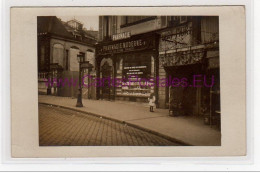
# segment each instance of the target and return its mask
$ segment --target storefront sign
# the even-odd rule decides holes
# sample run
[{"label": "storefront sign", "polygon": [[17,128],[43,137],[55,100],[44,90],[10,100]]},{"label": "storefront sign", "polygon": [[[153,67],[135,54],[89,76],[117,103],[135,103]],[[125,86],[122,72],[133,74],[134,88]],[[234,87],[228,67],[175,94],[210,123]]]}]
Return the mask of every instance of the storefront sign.
[{"label": "storefront sign", "polygon": [[144,38],[130,39],[126,39],[118,41],[116,41],[104,44],[97,47],[97,55],[104,55],[109,54],[122,53],[134,51],[150,49],[154,49],[155,47],[155,38],[153,37],[146,37]]},{"label": "storefront sign", "polygon": [[197,49],[199,50],[188,51],[173,53],[165,55],[161,55],[160,58],[160,62],[161,66],[167,67],[168,66],[173,66],[190,65],[195,64],[202,63],[202,60],[204,56],[205,51],[202,49]]},{"label": "storefront sign", "polygon": [[112,40],[114,41],[123,39],[130,38],[131,35],[130,32],[125,32],[121,33],[112,35]]},{"label": "storefront sign", "polygon": [[138,66],[124,67],[124,72],[127,76],[132,75],[144,75],[144,73],[146,73],[147,66],[145,65],[141,66]]},{"label": "storefront sign", "polygon": [[177,48],[181,48],[185,47],[190,46],[192,39],[191,40],[192,30],[192,24],[191,22],[186,25],[173,28],[169,30],[162,32],[161,35],[160,43],[159,47],[159,51],[164,51],[173,50]]},{"label": "storefront sign", "polygon": [[[137,76],[142,78],[147,77],[151,74],[151,59],[149,55],[147,56],[140,57],[139,55],[134,55],[132,58],[128,57],[128,58],[124,60],[123,66],[123,70],[122,72],[124,77],[128,78],[130,76]],[[142,58],[142,60],[141,62],[139,58]]]}]

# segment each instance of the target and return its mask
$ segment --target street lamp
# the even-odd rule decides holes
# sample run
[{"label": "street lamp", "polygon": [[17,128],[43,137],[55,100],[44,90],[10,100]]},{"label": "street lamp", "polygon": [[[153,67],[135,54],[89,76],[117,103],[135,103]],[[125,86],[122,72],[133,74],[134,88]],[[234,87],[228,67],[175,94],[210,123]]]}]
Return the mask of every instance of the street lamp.
[{"label": "street lamp", "polygon": [[82,54],[83,53],[79,53],[77,56],[77,59],[79,63],[79,85],[78,94],[76,107],[83,107],[82,100],[82,91],[81,76],[81,64],[84,60],[84,58]]}]

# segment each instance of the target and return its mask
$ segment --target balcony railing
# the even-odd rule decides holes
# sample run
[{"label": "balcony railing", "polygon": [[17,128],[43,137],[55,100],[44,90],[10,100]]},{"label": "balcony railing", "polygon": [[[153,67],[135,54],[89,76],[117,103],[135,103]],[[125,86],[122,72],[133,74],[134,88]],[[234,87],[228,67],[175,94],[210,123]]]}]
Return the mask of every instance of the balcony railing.
[{"label": "balcony railing", "polygon": [[48,76],[48,72],[39,72],[38,75],[38,81],[42,81],[46,80]]}]

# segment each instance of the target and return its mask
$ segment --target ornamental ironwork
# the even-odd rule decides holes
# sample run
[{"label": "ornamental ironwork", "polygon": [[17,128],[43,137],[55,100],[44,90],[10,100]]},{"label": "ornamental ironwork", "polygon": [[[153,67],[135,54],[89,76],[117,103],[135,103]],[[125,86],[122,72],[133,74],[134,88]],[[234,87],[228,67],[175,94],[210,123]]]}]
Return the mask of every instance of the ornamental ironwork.
[{"label": "ornamental ironwork", "polygon": [[190,65],[195,64],[202,63],[203,58],[205,54],[205,50],[203,49],[197,49],[199,50],[194,50],[179,52],[171,53],[161,54],[160,57],[160,64],[162,67],[173,66]]}]

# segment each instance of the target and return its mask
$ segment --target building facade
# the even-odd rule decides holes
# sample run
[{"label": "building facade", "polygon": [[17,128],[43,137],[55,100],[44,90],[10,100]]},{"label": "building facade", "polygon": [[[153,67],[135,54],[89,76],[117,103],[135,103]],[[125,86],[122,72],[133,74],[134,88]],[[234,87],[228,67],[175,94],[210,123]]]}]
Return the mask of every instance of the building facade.
[{"label": "building facade", "polygon": [[176,16],[172,17],[167,17],[169,27],[161,31],[160,32],[159,55],[159,75],[160,79],[166,78],[169,85],[165,87],[161,85],[158,90],[158,101],[159,107],[170,109],[172,115],[185,115],[210,116],[217,114],[220,114],[220,89],[219,54],[219,26],[218,17],[196,16],[197,17],[185,16]]},{"label": "building facade", "polygon": [[[89,74],[94,76],[96,75],[95,68],[95,51],[96,37],[92,30],[90,35],[85,29],[84,31],[83,25],[78,21],[74,19],[67,22],[64,22],[54,16],[42,16],[37,19],[38,48],[38,82],[39,92],[46,94],[58,95],[59,96],[76,97],[78,90],[79,63],[76,56],[80,53],[84,56],[84,60],[90,62],[93,66],[93,70],[86,70],[82,71],[82,75]],[[90,88],[84,87],[83,90],[83,98],[89,98],[96,99],[96,92],[95,87]],[[84,81],[87,83],[90,81]]]},{"label": "building facade", "polygon": [[[218,17],[212,16],[99,16],[99,34],[96,59],[97,63],[97,77],[103,80],[101,85],[97,87],[97,99],[140,101],[146,102],[151,92],[155,92],[158,108],[168,108],[173,115],[208,115],[216,112],[220,113],[220,93],[219,58],[219,26]],[[111,81],[107,79],[116,79],[116,81]],[[116,82],[121,84],[115,86]]]},{"label": "building facade", "polygon": [[[97,95],[99,99],[137,101],[146,102],[151,92],[157,93],[157,86],[148,86],[146,80],[151,78],[155,78],[158,73],[159,66],[158,68],[159,60],[158,62],[159,35],[156,31],[166,26],[162,21],[163,18],[159,16],[99,16],[99,43],[97,47],[97,69],[98,71],[97,76],[104,80],[103,86],[97,88]],[[118,85],[110,85],[115,81],[107,81],[106,78],[115,79]]]}]

